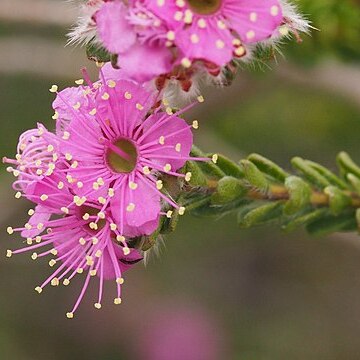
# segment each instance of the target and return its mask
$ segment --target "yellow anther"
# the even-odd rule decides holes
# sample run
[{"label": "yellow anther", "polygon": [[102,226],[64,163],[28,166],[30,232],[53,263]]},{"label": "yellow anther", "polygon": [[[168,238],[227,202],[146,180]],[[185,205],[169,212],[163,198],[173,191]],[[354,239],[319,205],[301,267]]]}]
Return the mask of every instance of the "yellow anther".
[{"label": "yellow anther", "polygon": [[84,268],[78,268],[77,271],[78,274],[82,274],[84,270],[82,269]]},{"label": "yellow anther", "polygon": [[56,256],[58,253],[59,252],[55,249],[53,249],[49,252],[54,256]]},{"label": "yellow anther", "polygon": [[75,84],[80,85],[84,84],[84,79],[77,79],[79,80],[75,80]]},{"label": "yellow anther", "polygon": [[15,194],[15,198],[17,199],[21,198],[21,192],[19,191]]},{"label": "yellow anther", "polygon": [[165,143],[165,137],[164,136],[160,136],[159,140],[159,144],[164,145]]},{"label": "yellow anther", "polygon": [[102,255],[102,251],[101,250],[97,250],[95,254],[95,257],[100,258]]},{"label": "yellow anther", "polygon": [[157,182],[156,180],[156,186],[158,190],[161,190],[163,188],[163,184],[162,180],[158,180]]},{"label": "yellow anther", "polygon": [[104,100],[108,100],[110,97],[110,96],[106,91],[102,96],[101,98]]},{"label": "yellow anther", "polygon": [[107,84],[110,88],[115,88],[116,86],[116,82],[113,80],[109,80],[108,79]]},{"label": "yellow anther", "polygon": [[172,168],[170,164],[166,164],[164,167],[164,171],[167,172],[171,171],[171,167]]},{"label": "yellow anther", "polygon": [[173,214],[173,211],[169,210],[168,212],[167,210],[166,216],[167,218],[171,218]]},{"label": "yellow anther", "polygon": [[181,144],[179,143],[178,142],[175,146],[175,150],[178,152],[182,151],[181,150]]},{"label": "yellow anther", "polygon": [[42,293],[43,289],[39,286],[38,285],[35,289],[35,291],[39,293],[39,294]]},{"label": "yellow anther", "polygon": [[34,260],[36,260],[38,258],[38,254],[35,252],[31,255],[31,259]]},{"label": "yellow anther", "polygon": [[121,277],[116,279],[116,283],[122,285],[124,282],[124,278]]},{"label": "yellow anther", "polygon": [[7,227],[7,233],[10,235],[12,235],[14,232],[13,228],[11,227]]},{"label": "yellow anther", "polygon": [[115,223],[111,223],[110,225],[110,229],[113,231],[115,231],[117,229],[117,225]]},{"label": "yellow anther", "polygon": [[56,265],[56,260],[52,259],[49,261],[49,266],[52,267]]},{"label": "yellow anther", "polygon": [[68,280],[67,278],[63,280],[63,284],[64,286],[68,286],[70,283],[69,278]]},{"label": "yellow anther", "polygon": [[56,85],[52,85],[52,87],[48,90],[52,93],[56,93],[58,90],[58,86]]},{"label": "yellow anther", "polygon": [[7,250],[6,255],[6,257],[10,258],[12,255],[12,250]]},{"label": "yellow anther", "polygon": [[212,162],[216,164],[218,160],[218,154],[214,154],[212,157]]},{"label": "yellow anther", "polygon": [[146,175],[150,174],[150,170],[148,166],[144,166],[143,169],[144,174]]},{"label": "yellow anther", "polygon": [[127,246],[123,248],[123,252],[125,256],[129,255],[130,254],[130,250]]},{"label": "yellow anther", "polygon": [[192,176],[192,173],[191,172],[187,172],[185,176],[185,180],[188,181],[190,181]]},{"label": "yellow anther", "polygon": [[178,210],[179,215],[184,215],[185,211],[185,207],[180,207]]},{"label": "yellow anther", "polygon": [[140,111],[144,109],[144,107],[139,103],[136,104],[136,109],[140,110]]},{"label": "yellow anther", "polygon": [[97,270],[95,269],[91,270],[90,271],[90,276],[94,276],[92,277],[96,276],[97,272]]},{"label": "yellow anther", "polygon": [[127,239],[125,237],[121,235],[117,235],[116,240],[119,242],[123,242]]},{"label": "yellow anther", "polygon": [[85,239],[81,237],[79,240],[79,244],[83,246],[86,244],[86,240]]},{"label": "yellow anther", "polygon": [[54,286],[59,286],[59,279],[55,277],[55,279],[54,277],[51,281],[51,285]]},{"label": "yellow anther", "polygon": [[48,195],[44,194],[40,196],[41,201],[46,201],[48,199]]},{"label": "yellow anther", "polygon": [[135,207],[135,204],[133,203],[129,203],[127,207],[126,206],[126,211],[130,212],[134,211]]},{"label": "yellow anther", "polygon": [[96,309],[101,309],[101,304],[99,303],[95,303],[94,306]]},{"label": "yellow anther", "polygon": [[134,182],[130,181],[129,184],[129,188],[133,190],[136,190],[138,186],[139,185]]},{"label": "yellow anther", "polygon": [[74,317],[74,313],[70,312],[68,312],[67,314],[66,312],[66,317],[69,319],[73,319]]},{"label": "yellow anther", "polygon": [[125,92],[124,97],[126,98],[124,99],[130,100],[132,98],[132,94],[129,92]]},{"label": "yellow anther", "polygon": [[122,301],[121,298],[115,298],[114,301],[115,306],[116,305],[120,305]]},{"label": "yellow anther", "polygon": [[199,127],[199,122],[196,120],[195,119],[192,123],[192,127],[195,129],[198,129]]},{"label": "yellow anther", "polygon": [[97,245],[99,243],[99,239],[97,237],[93,237],[92,239],[92,243],[93,245]]},{"label": "yellow anther", "polygon": [[203,103],[205,101],[203,96],[201,95],[197,97],[197,99],[199,103]]}]

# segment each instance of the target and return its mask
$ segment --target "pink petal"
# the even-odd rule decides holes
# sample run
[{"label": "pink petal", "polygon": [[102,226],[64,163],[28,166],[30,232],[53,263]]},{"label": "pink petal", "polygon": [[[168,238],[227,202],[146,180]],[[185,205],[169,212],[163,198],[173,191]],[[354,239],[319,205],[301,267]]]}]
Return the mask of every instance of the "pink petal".
[{"label": "pink petal", "polygon": [[126,6],[120,1],[106,2],[96,14],[96,20],[98,33],[106,49],[113,53],[125,52],[136,42],[136,34],[126,18],[127,10]]},{"label": "pink petal", "polygon": [[51,215],[51,213],[47,208],[40,205],[35,206],[35,213],[29,218],[28,222],[33,228],[29,230],[24,230],[21,232],[21,236],[25,238],[31,238],[36,236],[43,232],[43,229],[38,230],[37,226],[40,222],[41,223],[43,224],[50,219]]},{"label": "pink petal", "polygon": [[164,46],[152,46],[138,43],[130,48],[126,53],[119,53],[118,64],[129,78],[131,78],[140,83],[143,83],[152,79],[162,74],[166,74],[171,70],[172,64],[172,55],[169,49]]},{"label": "pink petal", "polygon": [[[152,146],[153,151],[149,154],[143,156],[161,166],[168,164],[170,164],[173,171],[182,167],[186,161],[184,158],[188,157],[193,143],[193,135],[190,127],[183,119],[176,117],[170,119],[163,123],[160,127],[153,131],[151,131],[151,127],[158,123],[159,119],[162,115],[154,115],[147,119],[144,125],[144,134],[149,130],[149,135],[145,137],[142,143],[144,145],[148,143],[155,142],[157,145]],[[163,136],[164,138],[164,145],[159,144],[159,139]],[[180,151],[176,151],[175,146],[180,143]],[[182,131],[175,135],[169,136],[170,134]],[[157,155],[163,157],[164,155],[165,158],[156,158]],[[171,146],[171,148],[167,148],[167,146]],[[168,156],[171,158],[166,158]]]},{"label": "pink petal", "polygon": [[278,0],[226,0],[224,3],[223,13],[230,23],[231,27],[237,32],[244,43],[252,43],[264,40],[271,36],[276,28],[280,25],[283,19],[281,6]]},{"label": "pink petal", "polygon": [[[130,189],[127,182],[124,186],[123,184],[125,194],[124,199],[121,195],[123,191],[120,189],[116,190],[115,196],[111,201],[110,205],[112,214],[117,224],[124,223],[124,234],[122,235],[133,237],[143,235],[149,235],[155,231],[158,225],[159,215],[161,209],[160,202],[160,198],[156,191],[149,187],[137,178],[134,182],[139,186],[134,190]],[[135,205],[134,211],[127,211],[127,207],[131,203]]]}]

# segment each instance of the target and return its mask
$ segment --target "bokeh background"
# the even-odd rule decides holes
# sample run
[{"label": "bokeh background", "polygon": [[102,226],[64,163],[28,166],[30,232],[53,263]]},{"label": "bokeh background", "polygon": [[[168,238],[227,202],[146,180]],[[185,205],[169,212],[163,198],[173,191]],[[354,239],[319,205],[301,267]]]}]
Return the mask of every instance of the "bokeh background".
[{"label": "bokeh background", "polygon": [[[140,264],[126,276],[123,306],[112,306],[112,285],[108,286],[102,311],[97,311],[93,306],[96,290],[95,284],[90,289],[74,320],[67,320],[65,314],[72,306],[82,280],[75,281],[66,289],[50,288],[39,297],[33,289],[50,271],[45,260],[34,262],[26,255],[0,259],[0,358],[14,360],[66,360],[84,359],[117,360],[255,360],[305,360],[360,359],[360,243],[357,234],[338,234],[324,238],[311,238],[301,231],[286,235],[274,226],[242,231],[231,216],[216,220],[203,219],[184,216],[176,233],[167,237],[160,257],[152,259],[146,268]],[[271,68],[240,73],[231,88],[206,90],[206,103],[187,115],[189,119],[198,118],[202,125],[197,135],[197,143],[207,151],[222,152],[236,160],[256,151],[287,167],[292,156],[303,156],[335,168],[334,159],[337,152],[345,150],[359,161],[360,106],[360,8],[357,0],[299,0],[299,7],[320,31],[313,31],[311,37],[304,35],[302,44],[293,43],[284,47],[284,55],[271,64]],[[40,121],[53,128],[51,105],[52,97],[47,90],[54,82],[67,87],[79,76],[79,69],[83,64],[94,70],[94,66],[85,57],[83,49],[65,47],[65,35],[77,16],[74,4],[63,0],[0,0],[0,147],[2,155],[13,156],[19,133]],[[5,227],[25,222],[28,205],[23,201],[15,201],[11,187],[11,176],[2,169],[0,186],[1,252],[18,246],[20,238],[6,236]]]}]

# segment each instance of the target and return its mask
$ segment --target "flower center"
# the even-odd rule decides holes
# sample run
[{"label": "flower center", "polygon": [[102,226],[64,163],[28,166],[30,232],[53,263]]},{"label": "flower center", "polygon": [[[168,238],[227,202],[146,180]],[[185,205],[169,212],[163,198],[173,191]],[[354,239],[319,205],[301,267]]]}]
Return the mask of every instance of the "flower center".
[{"label": "flower center", "polygon": [[208,15],[216,13],[220,8],[222,3],[222,0],[186,0],[189,6],[193,12],[199,14],[204,15]]},{"label": "flower center", "polygon": [[137,150],[135,146],[131,141],[127,139],[121,138],[110,144],[108,146],[106,153],[106,161],[108,165],[114,172],[121,173],[131,173],[135,169],[137,162],[138,155]]}]

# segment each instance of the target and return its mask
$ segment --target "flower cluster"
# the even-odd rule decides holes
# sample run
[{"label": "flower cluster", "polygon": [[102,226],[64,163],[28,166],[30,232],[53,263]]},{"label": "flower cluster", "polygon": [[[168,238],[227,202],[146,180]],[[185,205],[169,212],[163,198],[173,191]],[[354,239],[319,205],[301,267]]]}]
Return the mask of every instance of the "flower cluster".
[{"label": "flower cluster", "polygon": [[133,248],[132,239],[151,234],[158,228],[161,216],[171,217],[175,211],[182,216],[186,208],[177,204],[170,191],[166,189],[165,182],[173,178],[183,182],[190,181],[191,173],[184,173],[180,170],[188,160],[209,160],[198,158],[194,159],[189,156],[193,141],[192,128],[198,128],[197,120],[189,126],[180,116],[186,109],[174,113],[166,104],[166,100],[158,101],[158,94],[146,91],[142,86],[132,81],[122,80],[118,73],[106,67],[100,71],[100,79],[93,84],[84,70],[84,79],[76,81],[79,86],[59,91],[55,85],[49,90],[57,95],[53,105],[55,111],[56,133],[49,132],[42,123],[35,129],[27,131],[21,135],[15,159],[3,158],[4,162],[10,165],[7,170],[16,177],[14,184],[16,198],[24,197],[35,204],[35,208],[28,211],[30,218],[22,228],[7,228],[9,234],[19,231],[29,246],[13,251],[8,249],[7,256],[30,251],[33,260],[48,255],[54,256],[48,263],[52,267],[58,264],[58,268],[35,290],[40,293],[47,284],[58,286],[61,282],[67,286],[76,274],[87,273],[83,288],[72,310],[66,314],[68,318],[72,318],[84,295],[91,277],[97,276],[99,280],[99,295],[95,307],[99,309],[101,305],[104,280],[116,280],[117,292],[114,303],[121,304],[121,287],[124,271],[142,259],[141,249]]},{"label": "flower cluster", "polygon": [[109,52],[117,55],[117,64],[129,77],[143,83],[154,80],[158,89],[165,89],[175,81],[186,92],[196,92],[198,79],[209,77],[215,79],[221,78],[225,71],[232,68],[232,63],[241,60],[248,61],[257,45],[273,43],[292,32],[306,31],[307,24],[292,6],[282,0],[132,0],[128,1],[116,0],[90,0],[84,7],[84,14],[79,25],[70,35],[72,41],[98,43],[105,47]]}]

